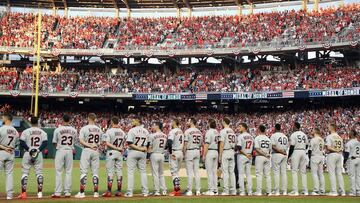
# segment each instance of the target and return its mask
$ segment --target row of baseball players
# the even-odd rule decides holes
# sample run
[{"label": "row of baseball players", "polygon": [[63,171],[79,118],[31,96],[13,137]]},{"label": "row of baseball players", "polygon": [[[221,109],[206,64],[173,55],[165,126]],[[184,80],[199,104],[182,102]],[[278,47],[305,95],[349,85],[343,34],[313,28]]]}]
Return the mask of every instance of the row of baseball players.
[{"label": "row of baseball players", "polygon": [[[251,166],[253,149],[256,150],[255,168],[257,185],[255,195],[262,196],[262,176],[265,175],[266,183],[266,195],[275,195],[287,195],[287,185],[286,166],[289,157],[292,168],[293,190],[289,195],[299,195],[297,175],[299,171],[302,177],[302,195],[308,195],[306,172],[307,150],[309,149],[311,167],[314,185],[312,195],[320,195],[325,193],[325,184],[323,172],[324,158],[324,149],[327,153],[327,166],[329,171],[331,190],[329,196],[345,195],[345,191],[342,170],[344,144],[342,138],[336,134],[336,125],[329,125],[330,134],[326,138],[326,144],[322,138],[318,129],[314,129],[314,137],[309,141],[307,136],[300,130],[300,123],[294,123],[294,132],[289,138],[280,132],[282,128],[278,123],[275,127],[276,131],[270,138],[265,135],[265,126],[259,125],[256,138],[248,133],[247,125],[243,123],[239,124],[241,134],[237,135],[230,127],[231,122],[227,117],[221,121],[223,128],[219,133],[216,129],[216,120],[209,120],[208,124],[209,128],[203,141],[203,135],[196,127],[196,119],[189,119],[187,123],[189,128],[183,133],[179,126],[179,120],[172,120],[172,129],[168,136],[162,133],[162,124],[155,121],[152,127],[154,133],[150,134],[142,125],[140,118],[133,118],[132,123],[133,127],[127,134],[118,127],[119,120],[116,116],[111,119],[111,128],[104,134],[99,127],[95,125],[96,115],[91,113],[88,117],[88,124],[81,129],[79,134],[80,144],[84,147],[80,160],[80,191],[75,197],[84,199],[88,168],[91,168],[94,188],[94,197],[99,197],[98,188],[99,179],[98,175],[100,154],[99,149],[101,145],[106,145],[107,191],[102,196],[110,197],[115,174],[118,187],[115,196],[121,196],[122,180],[122,161],[126,143],[129,150],[127,160],[128,176],[126,197],[133,197],[134,172],[137,167],[141,173],[142,195],[147,197],[148,193],[146,166],[146,159],[150,157],[154,187],[154,195],[167,194],[163,172],[164,155],[167,150],[170,155],[170,167],[174,189],[169,195],[176,196],[181,196],[179,172],[181,162],[185,159],[188,182],[184,195],[192,196],[193,179],[195,178],[195,194],[200,195],[201,188],[199,170],[200,158],[205,161],[208,180],[208,190],[202,194],[207,195],[217,195],[217,167],[221,165],[224,183],[222,195],[237,195],[234,170],[236,160],[239,174],[239,195],[253,195],[252,187]],[[70,124],[70,117],[64,114],[63,125],[54,131],[53,143],[57,150],[55,158],[56,182],[55,192],[51,197],[60,198],[63,191],[66,198],[71,196],[72,171],[74,142],[77,137],[77,132]],[[42,198],[43,177],[42,173],[43,161],[41,151],[47,146],[47,134],[37,127],[38,121],[37,117],[31,117],[31,123],[32,127],[24,131],[20,138],[20,144],[25,151],[22,162],[22,168],[23,174],[21,178],[22,191],[19,198],[26,198],[26,188],[29,171],[33,165],[37,177],[38,187],[38,197]],[[4,126],[0,128],[0,166],[5,168],[6,174],[6,181],[7,199],[13,199],[13,173],[14,156],[13,151],[18,133],[11,125],[12,116],[8,114],[3,116]],[[351,140],[347,144],[345,158],[350,160],[350,195],[359,195],[360,189],[360,140],[355,131],[350,131]],[[275,181],[274,192],[272,192],[270,171],[272,166]],[[64,168],[65,172],[64,188],[62,184],[62,172]],[[244,187],[244,177],[247,177],[247,192]],[[336,187],[336,178],[339,186],[339,192]],[[205,153],[200,153],[202,146]],[[282,179],[280,190],[280,174]]]}]

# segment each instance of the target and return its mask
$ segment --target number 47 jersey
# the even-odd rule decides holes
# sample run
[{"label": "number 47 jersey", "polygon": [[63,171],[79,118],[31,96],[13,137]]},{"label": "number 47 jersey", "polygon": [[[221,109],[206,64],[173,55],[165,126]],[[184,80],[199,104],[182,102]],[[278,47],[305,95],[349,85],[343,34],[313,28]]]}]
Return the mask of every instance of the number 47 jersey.
[{"label": "number 47 jersey", "polygon": [[111,128],[107,130],[103,137],[104,141],[108,142],[117,147],[123,150],[126,139],[126,134],[122,129],[118,128]]},{"label": "number 47 jersey", "polygon": [[56,129],[55,128],[53,140],[52,142],[57,145],[56,149],[59,150],[61,149],[66,150],[73,150],[74,148],[74,144],[75,140],[77,137],[77,130],[74,128],[70,126],[61,126]]}]

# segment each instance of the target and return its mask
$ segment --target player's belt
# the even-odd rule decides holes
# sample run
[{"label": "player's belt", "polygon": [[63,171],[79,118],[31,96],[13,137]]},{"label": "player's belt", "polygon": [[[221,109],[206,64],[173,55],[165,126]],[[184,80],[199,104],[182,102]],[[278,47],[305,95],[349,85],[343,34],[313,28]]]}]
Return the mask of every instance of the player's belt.
[{"label": "player's belt", "polygon": [[360,157],[350,157],[351,160],[360,159]]},{"label": "player's belt", "polygon": [[233,148],[229,148],[227,149],[223,149],[226,150],[235,150]]},{"label": "player's belt", "polygon": [[298,148],[299,149],[293,149],[296,150],[304,150],[306,149],[302,149]]},{"label": "player's belt", "polygon": [[219,149],[207,149],[210,150],[216,150],[217,151]]},{"label": "player's belt", "polygon": [[186,149],[189,150],[199,150],[199,148],[193,148],[191,149]]},{"label": "player's belt", "polygon": [[182,149],[172,149],[172,151],[182,151]]}]

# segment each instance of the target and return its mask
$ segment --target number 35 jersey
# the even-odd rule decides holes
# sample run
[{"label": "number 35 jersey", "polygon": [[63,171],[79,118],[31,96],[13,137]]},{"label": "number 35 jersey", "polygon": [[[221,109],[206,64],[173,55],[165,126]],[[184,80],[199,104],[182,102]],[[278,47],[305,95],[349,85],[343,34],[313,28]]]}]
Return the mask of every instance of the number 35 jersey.
[{"label": "number 35 jersey", "polygon": [[80,131],[79,138],[86,142],[86,143],[91,144],[98,146],[100,146],[101,142],[103,141],[101,137],[103,133],[101,129],[98,126],[94,125],[87,125],[83,127],[82,127]]},{"label": "number 35 jersey", "polygon": [[71,126],[61,126],[56,129],[55,129],[53,138],[52,142],[57,145],[56,149],[59,150],[59,149],[68,150],[73,150],[74,148],[75,139],[77,138],[77,133],[76,129]]},{"label": "number 35 jersey", "polygon": [[[122,129],[118,128],[111,128],[106,131],[106,132],[103,136],[104,141],[105,141],[121,149],[124,149],[125,144],[126,140],[126,134]],[[113,150],[111,149],[110,149],[108,150]]]},{"label": "number 35 jersey", "polygon": [[47,135],[43,130],[37,127],[32,127],[23,131],[21,135],[20,140],[24,141],[29,148],[29,152],[32,149],[38,149],[41,145],[43,142],[48,140]]},{"label": "number 35 jersey", "polygon": [[188,142],[187,143],[187,149],[190,150],[196,149],[200,149],[200,146],[201,148],[203,142],[203,138],[202,134],[200,130],[196,128],[190,128],[186,130],[184,134],[185,134],[184,141]]}]

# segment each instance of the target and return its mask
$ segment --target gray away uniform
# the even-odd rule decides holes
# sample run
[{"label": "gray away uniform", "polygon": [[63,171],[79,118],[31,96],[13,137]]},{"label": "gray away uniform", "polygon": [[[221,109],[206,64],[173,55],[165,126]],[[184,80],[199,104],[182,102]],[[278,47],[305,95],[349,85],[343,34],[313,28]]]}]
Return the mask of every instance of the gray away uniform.
[{"label": "gray away uniform", "polygon": [[309,144],[307,135],[305,134],[301,131],[297,131],[290,135],[290,145],[294,146],[294,150],[293,153],[290,158],[291,158],[292,175],[293,183],[293,192],[298,192],[298,172],[299,170],[301,175],[302,181],[302,189],[304,193],[308,193],[306,167],[308,163],[308,158],[306,152],[306,148],[308,144]]},{"label": "gray away uniform", "polygon": [[186,142],[187,148],[185,155],[186,168],[188,179],[188,183],[187,190],[192,192],[193,180],[195,176],[195,190],[199,192],[201,188],[199,169],[200,153],[200,149],[202,145],[203,141],[203,137],[201,131],[196,128],[190,128],[185,131],[185,135],[184,140]]},{"label": "gray away uniform", "polygon": [[313,184],[314,188],[313,187],[313,192],[321,193],[325,193],[325,183],[323,167],[324,165],[324,146],[325,148],[324,140],[320,137],[315,137],[311,139],[310,144],[311,156],[310,165],[312,173],[313,180]]},{"label": "gray away uniform", "polygon": [[224,185],[224,189],[223,192],[226,193],[236,194],[236,182],[234,170],[235,168],[235,153],[234,149],[236,144],[236,135],[234,131],[230,128],[225,128],[220,131],[220,141],[224,143],[224,151],[223,151],[221,159]]},{"label": "gray away uniform", "polygon": [[356,139],[352,139],[346,144],[345,151],[349,153],[349,168],[348,170],[350,182],[350,194],[356,195],[360,195],[360,142]]},{"label": "gray away uniform", "polygon": [[[10,154],[4,150],[0,150],[0,170],[5,170],[6,178],[6,188],[7,198],[12,199],[14,191],[13,190],[13,180],[14,158],[14,153]],[[15,127],[3,125],[5,126],[0,127],[0,145],[14,149],[18,141],[19,137],[18,131],[14,128]]]},{"label": "gray away uniform", "polygon": [[[270,159],[264,156],[257,154],[255,161],[256,181],[257,179],[256,193],[261,194],[262,194],[262,181],[263,175],[265,175],[266,183],[266,191],[269,195],[271,192],[271,176],[270,174],[271,170],[270,163]],[[255,149],[259,149],[265,153],[270,155],[271,151],[271,140],[265,135],[259,135],[255,138],[254,143],[254,145]]]},{"label": "gray away uniform", "polygon": [[[273,150],[271,158],[274,177],[274,189],[275,193],[279,193],[280,191],[280,175],[281,173],[282,187],[282,192],[287,194],[287,155],[282,154],[278,153]],[[289,145],[288,139],[285,134],[278,132],[277,132],[272,135],[270,139],[271,139],[272,146],[274,146],[278,149],[282,150],[286,152],[288,151]]]},{"label": "gray away uniform", "polygon": [[167,137],[164,133],[160,132],[157,132],[149,135],[149,146],[152,149],[150,158],[152,171],[153,178],[154,188],[155,193],[160,192],[160,188],[163,192],[167,191],[165,183],[164,172],[163,166],[164,164],[165,156],[164,158],[165,146],[167,141]]},{"label": "gray away uniform", "polygon": [[[245,193],[245,182],[244,175],[246,175],[247,181],[247,190],[248,194],[252,194],[252,181],[251,172],[252,158],[248,158],[244,155],[239,153],[237,156],[237,161],[238,165],[237,165],[239,177],[239,192],[240,194]],[[252,154],[254,146],[254,139],[252,135],[247,132],[246,132],[239,135],[238,138],[237,142],[237,146],[241,147],[242,151],[247,154],[252,156]]]},{"label": "gray away uniform", "polygon": [[327,155],[327,164],[330,181],[331,189],[330,193],[337,193],[336,184],[336,176],[338,183],[339,187],[339,191],[341,194],[345,193],[343,176],[342,173],[343,161],[342,152],[344,148],[343,139],[336,133],[332,133],[326,137],[325,142],[326,146],[330,147],[336,150],[341,151],[339,152],[332,152]]},{"label": "gray away uniform", "polygon": [[[132,194],[133,193],[134,181],[134,172],[136,168],[138,168],[141,174],[142,193],[144,194],[148,194],[147,178],[146,169],[146,152],[143,152],[135,150],[130,148],[128,154],[127,161],[128,175],[128,179],[127,192]],[[137,126],[129,130],[127,140],[128,143],[131,143],[139,147],[146,147],[148,143],[148,139],[149,133],[143,126]]]},{"label": "gray away uniform", "polygon": [[220,139],[220,135],[218,131],[215,129],[209,129],[206,133],[205,138],[205,142],[208,146],[208,151],[205,158],[205,164],[208,177],[208,190],[217,193],[218,189],[217,188],[217,176],[218,156],[218,144]]},{"label": "gray away uniform", "polygon": [[65,195],[71,195],[72,174],[73,164],[73,158],[74,142],[77,137],[77,133],[76,129],[70,126],[61,126],[55,129],[53,138],[52,143],[56,145],[55,165],[56,174],[55,185],[55,195],[61,196],[62,190],[62,174],[63,168],[65,171],[64,191]]}]

